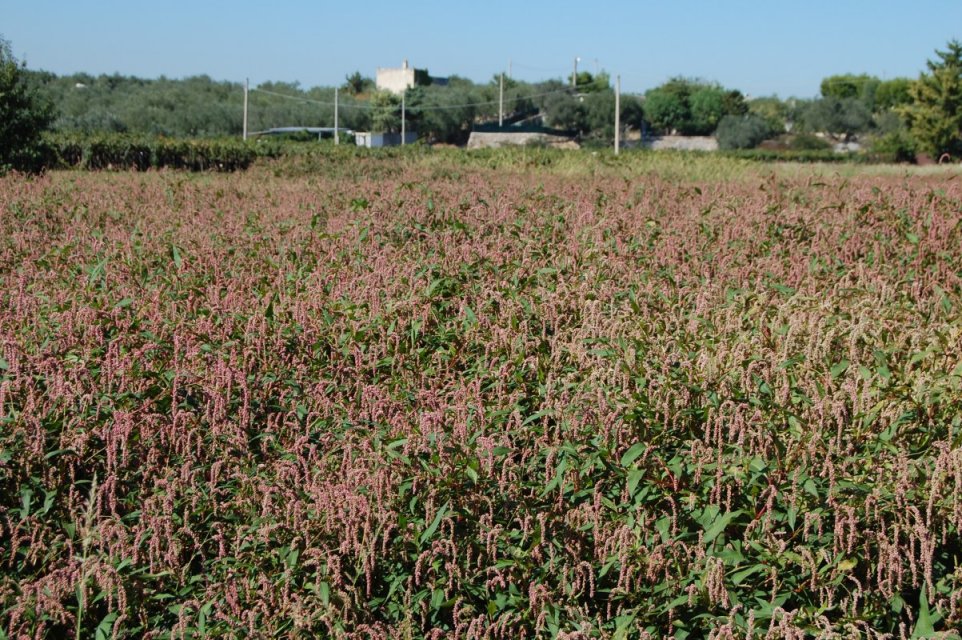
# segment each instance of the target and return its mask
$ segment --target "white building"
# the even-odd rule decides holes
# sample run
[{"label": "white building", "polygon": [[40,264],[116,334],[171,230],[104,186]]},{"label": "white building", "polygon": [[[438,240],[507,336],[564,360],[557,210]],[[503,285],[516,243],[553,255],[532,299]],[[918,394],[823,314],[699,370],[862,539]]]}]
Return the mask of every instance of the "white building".
[{"label": "white building", "polygon": [[379,90],[386,90],[398,95],[402,93],[407,89],[417,85],[426,85],[432,82],[427,70],[417,69],[410,67],[407,60],[404,60],[402,68],[378,68],[376,72],[376,88]]},{"label": "white building", "polygon": [[417,142],[417,133],[412,131],[406,131],[402,143],[402,137],[400,133],[391,133],[355,132],[355,142],[357,146],[372,148],[376,148],[392,146],[398,146],[402,144],[413,144]]}]

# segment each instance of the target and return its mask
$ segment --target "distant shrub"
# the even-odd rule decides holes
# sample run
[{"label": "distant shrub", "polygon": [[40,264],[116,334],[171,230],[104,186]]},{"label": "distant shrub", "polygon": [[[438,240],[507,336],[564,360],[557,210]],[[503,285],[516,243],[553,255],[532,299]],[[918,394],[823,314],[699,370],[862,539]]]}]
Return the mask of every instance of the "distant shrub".
[{"label": "distant shrub", "polygon": [[252,145],[236,139],[183,140],[119,134],[78,135],[74,134],[48,134],[45,138],[44,152],[46,156],[44,166],[55,168],[142,170],[165,167],[195,171],[233,171],[247,168],[257,156]]},{"label": "distant shrub", "polygon": [[795,136],[789,141],[788,148],[794,151],[813,151],[830,150],[832,145],[828,141],[813,134],[807,133],[803,133]]},{"label": "distant shrub", "polygon": [[721,153],[730,157],[753,161],[768,162],[831,163],[864,163],[873,161],[869,156],[851,153],[837,153],[829,149],[807,150],[785,150],[763,149],[756,148],[725,151]]},{"label": "distant shrub", "polygon": [[772,134],[769,123],[760,116],[752,114],[738,116],[726,115],[720,121],[715,134],[720,148],[726,150],[753,148]]},{"label": "distant shrub", "polygon": [[887,133],[876,138],[872,143],[870,149],[872,154],[889,161],[900,162],[914,162],[918,148],[917,142],[909,132],[904,130],[898,130]]}]

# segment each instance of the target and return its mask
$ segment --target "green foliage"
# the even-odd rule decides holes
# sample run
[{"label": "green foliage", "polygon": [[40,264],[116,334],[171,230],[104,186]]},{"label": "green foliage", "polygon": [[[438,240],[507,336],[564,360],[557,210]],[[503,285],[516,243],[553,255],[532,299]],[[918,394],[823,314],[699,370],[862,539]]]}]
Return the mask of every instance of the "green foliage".
[{"label": "green foliage", "polygon": [[609,73],[601,72],[596,75],[584,71],[577,74],[576,84],[576,88],[579,93],[592,93],[608,91],[611,89]]},{"label": "green foliage", "polygon": [[935,155],[948,154],[955,156],[962,156],[962,42],[951,40],[944,51],[936,51],[938,59],[927,61],[928,73],[924,73],[909,87],[913,102],[902,110],[921,149]]},{"label": "green foliage", "polygon": [[401,128],[400,97],[388,91],[377,91],[371,96],[370,105],[372,109],[371,118],[371,130],[375,132],[398,132]]},{"label": "green foliage", "polygon": [[918,148],[918,143],[910,132],[903,129],[889,132],[874,139],[871,146],[871,152],[876,155],[879,159],[896,162],[914,162]]},{"label": "green foliage", "polygon": [[876,77],[865,74],[843,74],[830,76],[824,79],[820,86],[822,98],[835,98],[840,100],[851,99],[860,100],[870,111],[874,110],[877,91],[882,81]]},{"label": "green foliage", "polygon": [[883,112],[887,110],[906,106],[912,102],[911,87],[913,81],[907,78],[896,78],[880,82],[875,92],[875,105],[876,111]]},{"label": "green foliage", "polygon": [[767,122],[769,129],[773,132],[784,132],[789,121],[791,110],[788,104],[775,96],[755,98],[747,102],[748,112],[762,118]]},{"label": "green foliage", "polygon": [[716,135],[720,148],[724,150],[737,149],[748,149],[756,146],[771,135],[772,131],[770,124],[765,118],[752,114],[745,115],[727,115],[722,118],[717,128]]},{"label": "green foliage", "polygon": [[546,98],[544,105],[544,113],[545,121],[550,127],[581,133],[586,127],[586,115],[583,102],[575,95],[568,93],[554,93]]},{"label": "green foliage", "polygon": [[795,151],[831,151],[832,144],[825,139],[809,133],[801,133],[791,137],[788,144],[789,149]]},{"label": "green foliage", "polygon": [[713,132],[722,118],[726,113],[726,92],[719,87],[707,86],[693,91],[689,98],[689,104],[692,122],[692,133],[699,135],[707,135]]},{"label": "green foliage", "polygon": [[[446,86],[417,86],[407,91],[406,104],[409,117],[409,127],[418,131],[420,138],[430,142],[438,142],[461,145],[466,143],[473,123],[479,120],[493,119],[497,117],[497,104],[492,104],[497,96],[493,85],[481,86],[468,82],[459,82]],[[525,90],[516,84],[506,83],[505,98],[505,112],[509,117],[517,110],[529,109],[530,105],[519,97]]]},{"label": "green foliage", "polygon": [[188,140],[120,134],[52,134],[46,135],[44,165],[53,168],[73,168],[95,170],[107,169],[120,170],[145,170],[151,168],[169,168],[196,171],[233,171],[245,169],[252,163],[256,156],[254,143],[248,143],[235,139],[220,139]]},{"label": "green foliage", "polygon": [[10,169],[29,171],[36,171],[42,168],[43,153],[41,135],[52,119],[49,105],[27,84],[25,66],[17,61],[8,42],[0,38],[0,173]]},{"label": "green foliage", "polygon": [[645,117],[655,130],[667,133],[675,132],[682,135],[711,135],[725,115],[741,115],[747,112],[748,107],[742,94],[735,90],[727,90],[716,84],[682,78],[673,78],[666,83],[647,92],[644,105]]},{"label": "green foliage", "polygon": [[871,111],[861,99],[850,97],[842,98],[831,96],[815,100],[808,104],[801,116],[801,122],[803,130],[811,132],[825,132],[841,136],[849,136],[870,130],[873,124]]},{"label": "green foliage", "polygon": [[346,90],[350,94],[355,96],[370,90],[374,88],[374,81],[361,75],[360,71],[355,71],[354,73],[350,74],[345,77],[345,83],[342,88]]},{"label": "green foliage", "polygon": [[665,133],[677,132],[684,134],[692,129],[692,116],[689,102],[691,90],[689,81],[682,78],[673,78],[664,84],[646,92],[644,107],[646,120],[657,131]]},{"label": "green foliage", "polygon": [[866,164],[876,162],[876,159],[869,156],[852,153],[837,153],[829,149],[814,149],[794,150],[755,148],[753,149],[739,149],[720,152],[729,157],[766,163],[775,162],[816,163],[862,163]]}]

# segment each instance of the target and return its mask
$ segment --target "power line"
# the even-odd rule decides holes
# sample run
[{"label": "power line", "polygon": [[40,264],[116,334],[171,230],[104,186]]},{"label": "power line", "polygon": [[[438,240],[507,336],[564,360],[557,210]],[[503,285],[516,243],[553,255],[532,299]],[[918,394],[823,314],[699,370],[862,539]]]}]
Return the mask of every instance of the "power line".
[{"label": "power line", "polygon": [[[332,107],[337,106],[341,108],[352,108],[364,110],[378,110],[386,107],[367,104],[351,103],[346,104],[317,100],[301,96],[293,96],[259,88],[251,88],[250,91],[262,93],[299,102]],[[499,100],[486,101],[453,105],[415,106],[411,106],[408,110],[421,112],[457,109],[473,107],[499,105]],[[527,95],[516,95],[513,99],[518,100],[538,98],[556,94],[569,93],[571,89],[565,88]],[[399,105],[394,108],[400,109]]]}]

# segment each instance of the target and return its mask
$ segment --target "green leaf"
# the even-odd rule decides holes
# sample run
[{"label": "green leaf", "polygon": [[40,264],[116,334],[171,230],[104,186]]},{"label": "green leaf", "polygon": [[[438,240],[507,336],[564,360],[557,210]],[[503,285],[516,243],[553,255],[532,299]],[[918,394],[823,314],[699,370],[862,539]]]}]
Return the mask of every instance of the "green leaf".
[{"label": "green leaf", "polygon": [[44,460],[48,460],[57,456],[68,453],[72,454],[76,454],[76,451],[68,448],[69,449],[59,449],[49,452],[44,455]]},{"label": "green leaf", "polygon": [[112,636],[112,631],[114,623],[118,617],[118,612],[112,611],[107,614],[98,625],[95,632],[95,640],[106,640]]},{"label": "green leaf", "polygon": [[212,608],[212,602],[208,602],[201,607],[198,616],[198,630],[202,637],[207,635],[207,621],[210,615]]},{"label": "green leaf", "polygon": [[621,464],[623,467],[627,467],[645,452],[647,448],[646,443],[638,442],[628,449],[622,457]]},{"label": "green leaf", "polygon": [[789,286],[784,285],[777,283],[771,283],[770,287],[781,294],[787,297],[791,297],[796,293],[795,289]]},{"label": "green leaf", "polygon": [[830,371],[833,379],[836,379],[844,373],[848,368],[850,363],[847,359],[843,359],[832,366]]},{"label": "green leaf", "polygon": [[179,270],[182,265],[182,259],[181,254],[179,248],[175,245],[171,245],[170,252],[172,260],[175,266]]},{"label": "green leaf", "polygon": [[470,466],[465,466],[465,473],[472,482],[476,484],[478,481],[479,477],[478,473],[475,469]]},{"label": "green leaf", "polygon": [[441,522],[449,507],[449,501],[438,511],[429,527],[421,534],[420,541],[422,544],[429,539],[435,533]]},{"label": "green leaf", "polygon": [[853,558],[846,558],[838,563],[838,568],[840,571],[847,572],[854,568],[857,564],[857,560]]},{"label": "green leaf", "polygon": [[720,514],[706,530],[704,537],[705,543],[710,543],[721,534],[734,518],[741,514],[741,509]]},{"label": "green leaf", "polygon": [[564,474],[567,469],[568,463],[566,458],[562,458],[555,470],[555,473],[552,479],[545,487],[540,495],[544,497],[556,488],[561,485],[564,477]]},{"label": "green leaf", "polygon": [[23,487],[20,492],[21,502],[21,520],[25,519],[29,516],[31,509],[33,490],[29,487]]},{"label": "green leaf", "polygon": [[731,577],[732,584],[738,585],[742,583],[745,579],[754,574],[765,571],[765,567],[762,565],[757,565],[735,572]]},{"label": "green leaf", "polygon": [[923,585],[920,595],[919,602],[919,609],[917,622],[912,634],[911,638],[930,638],[934,637],[935,633],[934,625],[938,620],[931,615],[927,596],[926,587]]},{"label": "green leaf", "polygon": [[629,496],[633,496],[641,480],[645,476],[645,471],[640,469],[634,469],[629,471],[627,479],[627,488]]},{"label": "green leaf", "polygon": [[551,413],[551,409],[544,409],[529,416],[523,421],[522,426],[525,426]]}]

